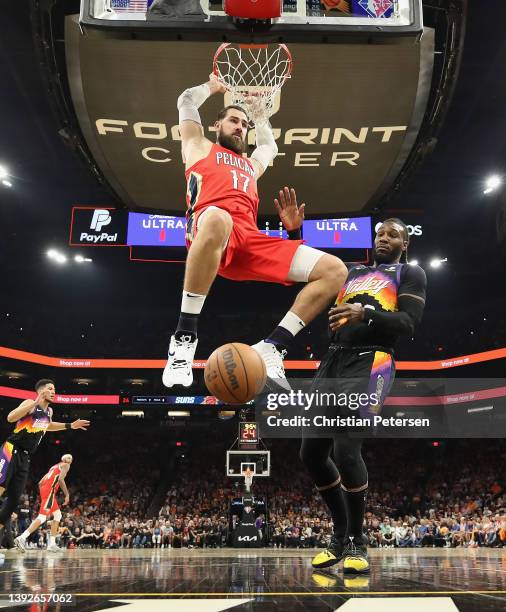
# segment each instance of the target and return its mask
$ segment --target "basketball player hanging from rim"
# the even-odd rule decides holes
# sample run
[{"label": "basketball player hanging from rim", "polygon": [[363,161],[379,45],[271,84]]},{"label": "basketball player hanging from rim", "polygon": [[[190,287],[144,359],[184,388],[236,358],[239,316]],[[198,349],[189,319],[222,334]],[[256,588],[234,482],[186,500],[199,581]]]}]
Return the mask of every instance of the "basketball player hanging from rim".
[{"label": "basketball player hanging from rim", "polygon": [[[188,252],[179,321],[170,341],[168,360],[163,373],[163,384],[168,387],[178,384],[189,386],[193,383],[192,364],[197,344],[197,329],[198,319],[211,286],[217,274],[235,281],[264,281],[289,285],[298,282],[307,282],[290,309],[270,335],[252,347],[264,358],[268,378],[278,386],[289,388],[284,372],[283,358],[295,335],[323,310],[339,291],[347,276],[347,269],[340,259],[302,244],[301,240],[287,240],[266,236],[259,231],[257,225],[258,196],[257,181],[267,169],[277,155],[277,148],[268,119],[268,104],[259,95],[242,98],[244,105],[233,104],[221,110],[215,123],[216,143],[206,138],[198,109],[211,95],[237,91],[222,81],[223,75],[215,56],[215,70],[208,82],[185,90],[179,97],[177,103],[187,186],[187,224],[186,231]],[[251,116],[255,124],[256,148],[249,159],[245,156],[248,127]],[[279,90],[286,76],[276,81]],[[262,88],[262,92],[272,94],[272,88]],[[277,45],[284,52],[289,53],[283,45]]]}]

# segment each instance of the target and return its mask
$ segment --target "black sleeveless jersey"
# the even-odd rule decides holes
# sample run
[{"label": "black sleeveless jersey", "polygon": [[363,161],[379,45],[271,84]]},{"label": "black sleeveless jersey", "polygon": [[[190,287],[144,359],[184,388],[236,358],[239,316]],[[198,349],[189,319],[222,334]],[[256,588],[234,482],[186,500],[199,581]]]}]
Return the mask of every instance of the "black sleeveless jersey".
[{"label": "black sleeveless jersey", "polygon": [[51,420],[52,410],[49,406],[46,412],[41,406],[37,405],[31,413],[18,420],[13,433],[9,436],[8,441],[18,448],[33,453],[37,448],[46,432]]},{"label": "black sleeveless jersey", "polygon": [[[426,281],[424,271],[418,266],[413,266],[403,263],[396,264],[381,264],[377,266],[353,265],[349,267],[348,277],[337,298],[335,305],[349,303],[359,303],[365,308],[371,308],[378,311],[389,312],[398,312],[398,294],[410,294],[425,300],[425,289]],[[397,340],[397,336],[379,329],[365,321],[355,324],[344,325],[333,334],[332,342],[347,346],[379,346],[389,348],[393,348]]]}]

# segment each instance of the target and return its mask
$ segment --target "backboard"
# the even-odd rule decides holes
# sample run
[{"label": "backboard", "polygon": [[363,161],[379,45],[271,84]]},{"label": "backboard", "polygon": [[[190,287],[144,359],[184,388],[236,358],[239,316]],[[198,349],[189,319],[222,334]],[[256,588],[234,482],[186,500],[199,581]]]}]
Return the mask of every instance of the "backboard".
[{"label": "backboard", "polygon": [[270,476],[270,451],[266,450],[241,451],[235,450],[228,450],[226,454],[226,476],[231,477],[244,478],[244,473],[248,467],[255,478],[262,477],[266,477]]},{"label": "backboard", "polygon": [[[293,185],[307,203],[307,218],[356,216],[378,207],[413,163],[413,156],[422,154],[427,137],[435,123],[433,115],[427,117],[431,86],[445,85],[436,95],[449,97],[453,81],[444,71],[457,70],[455,58],[458,36],[445,36],[446,21],[433,19],[433,27],[423,27],[421,0],[284,1],[281,17],[268,22],[245,22],[225,16],[221,2],[189,0],[181,1],[177,16],[155,15],[151,0],[82,0],[80,14],[71,13],[62,0],[54,0],[61,5],[62,24],[57,23],[54,12],[40,15],[39,47],[52,80],[51,93],[58,98],[58,109],[65,118],[62,133],[84,157],[95,175],[110,187],[121,203],[129,209],[177,215],[185,210],[185,188],[176,102],[181,92],[208,79],[214,55],[221,42],[256,44],[284,43],[293,57],[293,72],[275,100],[271,121],[279,153],[259,183],[260,215],[275,216],[273,198],[283,184]],[[228,96],[216,95],[199,109],[206,137],[215,140],[214,123],[218,112],[229,102]],[[437,27],[443,28],[437,38],[445,54],[439,73],[432,78],[435,60]],[[248,155],[255,147],[254,129],[248,133]],[[442,116],[446,103],[439,98],[433,109]],[[446,44],[453,46],[446,55]]]},{"label": "backboard", "polygon": [[[416,0],[283,0],[281,17],[269,20],[271,24],[282,26],[287,25],[299,25],[344,26],[408,28],[421,29],[421,3]],[[144,21],[150,18],[150,14],[158,9],[157,3],[152,0],[84,0],[81,6],[81,22],[90,25],[94,20],[105,21]],[[157,11],[161,18],[202,20],[211,23],[221,19],[228,19],[221,0],[180,0],[179,3],[172,1],[162,10]]]}]

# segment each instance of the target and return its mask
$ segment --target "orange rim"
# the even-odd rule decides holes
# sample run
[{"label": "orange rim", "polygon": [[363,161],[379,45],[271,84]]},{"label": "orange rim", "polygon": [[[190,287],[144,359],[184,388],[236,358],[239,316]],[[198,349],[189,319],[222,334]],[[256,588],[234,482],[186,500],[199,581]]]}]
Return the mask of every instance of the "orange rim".
[{"label": "orange rim", "polygon": [[252,49],[267,48],[268,45],[266,44],[240,44],[238,45],[240,48],[247,49]]}]

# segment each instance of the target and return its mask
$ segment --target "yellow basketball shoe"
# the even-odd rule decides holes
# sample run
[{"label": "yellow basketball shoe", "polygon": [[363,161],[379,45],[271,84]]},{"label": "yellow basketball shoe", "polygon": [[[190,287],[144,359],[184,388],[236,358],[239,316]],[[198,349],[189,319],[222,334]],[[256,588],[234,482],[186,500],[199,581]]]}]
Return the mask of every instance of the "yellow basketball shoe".
[{"label": "yellow basketball shoe", "polygon": [[349,537],[345,545],[343,555],[344,559],[343,564],[343,572],[346,574],[365,574],[369,572],[370,568],[368,559],[367,546],[361,538],[358,542],[354,537]]},{"label": "yellow basketball shoe", "polygon": [[315,585],[320,588],[334,588],[337,584],[337,576],[333,574],[329,571],[321,570],[317,570],[312,573],[312,580]]},{"label": "yellow basketball shoe", "polygon": [[327,549],[317,554],[312,561],[312,567],[316,569],[321,569],[329,567],[338,563],[344,557],[344,545],[343,538],[336,538],[332,536],[330,543]]},{"label": "yellow basketball shoe", "polygon": [[351,590],[358,591],[365,591],[369,590],[370,582],[370,578],[368,574],[361,575],[355,574],[348,574],[344,576],[344,587]]}]

